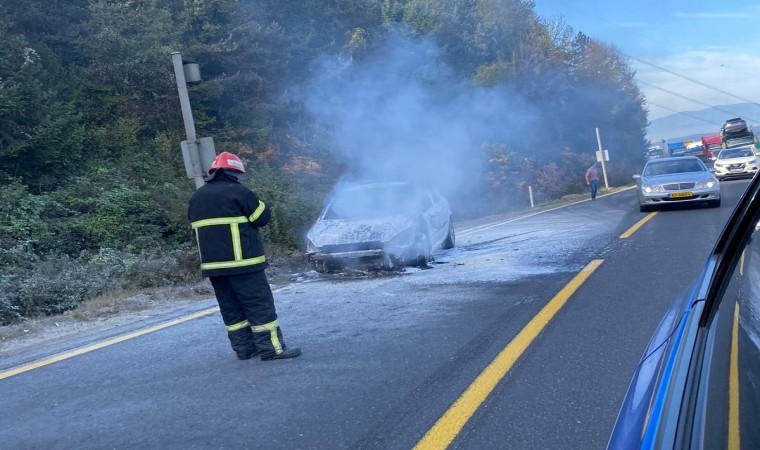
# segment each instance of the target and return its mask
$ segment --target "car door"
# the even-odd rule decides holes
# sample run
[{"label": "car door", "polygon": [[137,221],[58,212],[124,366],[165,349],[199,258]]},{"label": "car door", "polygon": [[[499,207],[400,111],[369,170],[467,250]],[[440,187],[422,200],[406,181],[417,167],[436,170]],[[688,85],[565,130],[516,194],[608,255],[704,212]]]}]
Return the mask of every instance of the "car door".
[{"label": "car door", "polygon": [[428,186],[422,190],[422,195],[426,200],[423,201],[429,205],[427,216],[428,223],[430,224],[430,241],[433,248],[440,247],[445,238],[448,231],[448,222],[450,213],[447,206],[445,199],[432,188]]}]

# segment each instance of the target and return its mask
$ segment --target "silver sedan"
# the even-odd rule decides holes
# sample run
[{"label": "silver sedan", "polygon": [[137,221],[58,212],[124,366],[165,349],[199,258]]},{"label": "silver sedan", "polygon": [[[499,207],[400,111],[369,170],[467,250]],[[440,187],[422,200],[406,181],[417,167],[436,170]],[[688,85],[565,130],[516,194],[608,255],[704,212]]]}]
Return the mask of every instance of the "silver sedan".
[{"label": "silver sedan", "polygon": [[696,157],[688,156],[657,159],[648,161],[641,174],[633,177],[637,182],[638,199],[641,212],[646,212],[651,208],[674,203],[685,203],[698,201],[707,202],[708,206],[718,207],[721,203],[720,188],[719,182],[711,171]]},{"label": "silver sedan", "polygon": [[434,250],[452,248],[455,244],[454,228],[451,210],[448,202],[432,185],[400,181],[386,182],[355,183],[340,186],[333,194],[329,202],[307,234],[307,257],[319,272],[329,272],[347,266],[362,266],[395,269],[413,265],[425,267],[432,258],[431,254]]}]

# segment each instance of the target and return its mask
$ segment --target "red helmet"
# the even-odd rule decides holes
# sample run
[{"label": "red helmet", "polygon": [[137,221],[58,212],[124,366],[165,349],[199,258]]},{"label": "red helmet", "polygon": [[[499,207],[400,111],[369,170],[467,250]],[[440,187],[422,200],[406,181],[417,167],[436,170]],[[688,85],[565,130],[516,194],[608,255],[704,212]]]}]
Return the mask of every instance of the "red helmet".
[{"label": "red helmet", "polygon": [[234,170],[245,174],[245,169],[243,164],[239,157],[235,155],[228,152],[223,152],[216,156],[211,166],[208,171],[209,175],[213,173],[218,169],[223,169]]}]

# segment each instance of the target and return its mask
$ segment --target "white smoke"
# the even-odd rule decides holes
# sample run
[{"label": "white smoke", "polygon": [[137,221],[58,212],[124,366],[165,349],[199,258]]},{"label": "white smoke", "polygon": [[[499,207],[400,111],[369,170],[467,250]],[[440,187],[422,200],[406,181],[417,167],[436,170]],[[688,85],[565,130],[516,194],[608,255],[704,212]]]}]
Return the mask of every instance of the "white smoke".
[{"label": "white smoke", "polygon": [[536,120],[537,112],[518,95],[506,87],[479,88],[453,71],[446,61],[446,57],[430,37],[410,37],[392,31],[384,38],[382,43],[362,57],[347,62],[339,57],[322,58],[315,66],[315,79],[305,101],[319,127],[330,131],[334,155],[349,169],[346,176],[354,180],[383,180],[422,179],[436,185],[443,191],[449,193],[484,182],[486,157],[480,150],[485,143],[509,144]]}]

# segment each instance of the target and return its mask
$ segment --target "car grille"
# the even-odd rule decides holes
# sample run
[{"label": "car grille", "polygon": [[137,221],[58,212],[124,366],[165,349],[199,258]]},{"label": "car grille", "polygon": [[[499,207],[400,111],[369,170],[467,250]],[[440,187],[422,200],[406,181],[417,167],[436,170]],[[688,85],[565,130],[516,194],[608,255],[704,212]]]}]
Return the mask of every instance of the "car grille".
[{"label": "car grille", "polygon": [[727,167],[730,169],[735,170],[739,169],[743,169],[745,165],[744,163],[739,163],[741,164],[731,164]]},{"label": "car grille", "polygon": [[353,243],[345,244],[327,245],[322,248],[323,252],[328,253],[338,253],[360,251],[382,249],[383,247],[382,243],[378,241],[370,242]]},{"label": "car grille", "polygon": [[693,189],[696,183],[690,182],[687,183],[672,183],[663,185],[663,188],[667,191],[675,191],[682,190]]}]

